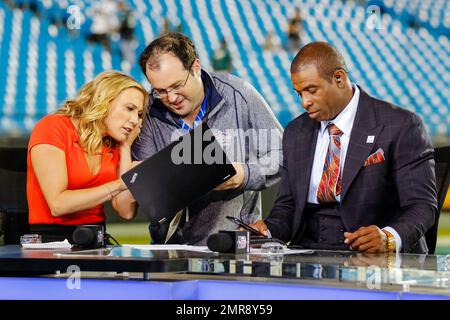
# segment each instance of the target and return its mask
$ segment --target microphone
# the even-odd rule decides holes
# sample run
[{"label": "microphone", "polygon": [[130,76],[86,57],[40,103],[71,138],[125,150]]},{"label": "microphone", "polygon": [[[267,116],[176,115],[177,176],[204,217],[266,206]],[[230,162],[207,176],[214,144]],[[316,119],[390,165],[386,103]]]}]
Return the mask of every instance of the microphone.
[{"label": "microphone", "polygon": [[248,231],[223,231],[222,229],[219,233],[213,234],[208,237],[207,242],[207,246],[211,251],[223,253],[228,253],[241,254],[249,252],[249,235]]},{"label": "microphone", "polygon": [[85,246],[90,244],[93,243],[94,238],[94,234],[93,233],[90,229],[86,228],[78,228],[74,231],[73,235],[73,239],[76,244],[81,246]]},{"label": "microphone", "polygon": [[84,248],[89,248],[93,249],[100,248],[104,247],[105,243],[105,236],[104,231],[102,225],[79,225],[75,230],[72,236],[74,244]]}]

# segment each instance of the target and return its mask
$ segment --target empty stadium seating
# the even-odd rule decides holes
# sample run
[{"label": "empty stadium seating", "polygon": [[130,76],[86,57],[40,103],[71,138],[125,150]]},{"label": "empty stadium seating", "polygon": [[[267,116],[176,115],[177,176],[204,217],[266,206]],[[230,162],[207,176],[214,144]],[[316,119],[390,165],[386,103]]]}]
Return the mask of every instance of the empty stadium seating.
[{"label": "empty stadium seating", "polygon": [[[264,96],[283,125],[301,113],[300,100],[290,86],[289,67],[294,54],[281,49],[273,52],[262,50],[266,35],[271,31],[279,43],[286,43],[287,20],[293,15],[295,6],[301,7],[303,22],[301,36],[303,43],[324,39],[336,46],[344,55],[348,63],[351,78],[371,94],[417,112],[422,116],[431,135],[450,135],[449,90],[450,77],[448,1],[366,1],[301,0],[127,0],[128,5],[135,10],[137,19],[136,32],[138,43],[136,55],[140,53],[148,42],[155,38],[161,30],[163,17],[168,17],[173,24],[182,23],[184,33],[193,39],[196,44],[202,64],[206,69],[211,69],[209,58],[222,38],[226,38],[233,58],[234,74],[248,80]],[[100,45],[88,43],[85,38],[91,22],[88,13],[92,1],[44,1],[36,1],[39,18],[32,10],[14,9],[0,1],[0,55],[0,134],[27,134],[42,116],[56,109],[66,98],[74,96],[81,85],[103,70],[110,69],[122,70],[117,45],[109,52]],[[72,4],[78,5],[85,18],[79,30],[69,31],[64,25],[52,26],[55,20],[71,17],[65,8]],[[133,66],[129,74],[149,86],[138,66]],[[371,4],[383,8],[379,15],[367,9]],[[420,24],[410,24],[412,16]]]}]

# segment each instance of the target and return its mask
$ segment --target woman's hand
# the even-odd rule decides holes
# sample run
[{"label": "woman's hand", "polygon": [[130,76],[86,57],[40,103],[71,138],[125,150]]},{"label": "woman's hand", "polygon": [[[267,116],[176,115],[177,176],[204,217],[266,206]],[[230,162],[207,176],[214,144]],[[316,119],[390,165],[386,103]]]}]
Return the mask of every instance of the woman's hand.
[{"label": "woman's hand", "polygon": [[126,140],[121,143],[121,147],[131,148],[132,145],[134,141],[140,133],[141,131],[143,120],[144,119],[139,119],[139,121],[138,123],[131,132]]},{"label": "woman's hand", "polygon": [[131,169],[132,168],[133,168],[143,162],[141,161],[132,161]]}]

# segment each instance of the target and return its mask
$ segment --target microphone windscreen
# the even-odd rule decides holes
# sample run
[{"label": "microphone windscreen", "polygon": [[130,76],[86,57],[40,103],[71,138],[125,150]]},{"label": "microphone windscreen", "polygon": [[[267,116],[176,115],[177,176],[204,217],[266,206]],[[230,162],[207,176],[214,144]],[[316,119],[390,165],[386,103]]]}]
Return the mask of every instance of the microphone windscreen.
[{"label": "microphone windscreen", "polygon": [[228,253],[232,251],[233,250],[234,240],[232,236],[230,234],[221,232],[222,233],[218,233],[210,235],[207,240],[207,246],[211,251],[224,253]]},{"label": "microphone windscreen", "polygon": [[73,240],[75,244],[84,246],[92,244],[94,240],[95,236],[93,230],[92,230],[88,228],[79,227],[74,231],[73,236]]}]

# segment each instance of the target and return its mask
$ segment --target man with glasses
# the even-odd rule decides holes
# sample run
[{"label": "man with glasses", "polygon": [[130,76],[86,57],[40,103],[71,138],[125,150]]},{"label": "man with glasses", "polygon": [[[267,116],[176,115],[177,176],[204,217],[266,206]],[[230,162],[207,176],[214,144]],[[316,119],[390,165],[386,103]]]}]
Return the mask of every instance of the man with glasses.
[{"label": "man with glasses", "polygon": [[149,110],[140,135],[133,146],[132,151],[134,160],[143,160],[153,155],[168,145],[178,136],[187,133],[205,120],[227,152],[230,148],[238,151],[230,158],[237,173],[230,179],[205,196],[193,203],[166,223],[149,225],[153,243],[183,243],[205,245],[208,236],[221,230],[234,230],[237,226],[225,218],[228,215],[237,217],[247,223],[252,223],[261,218],[261,206],[260,191],[276,183],[279,178],[279,169],[281,161],[281,144],[282,128],[264,100],[250,84],[232,75],[211,73],[202,69],[195,47],[190,39],[179,33],[168,33],[150,43],[145,49],[140,58],[140,65],[152,87]]}]

